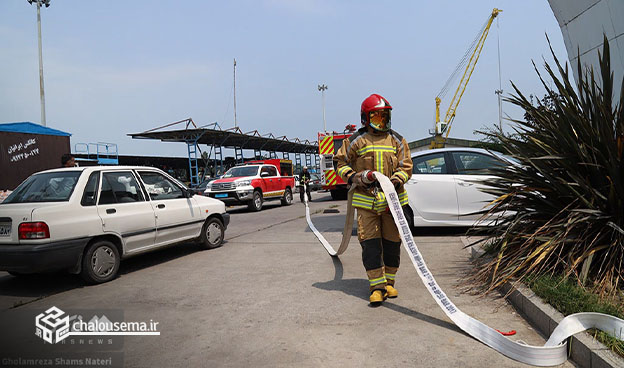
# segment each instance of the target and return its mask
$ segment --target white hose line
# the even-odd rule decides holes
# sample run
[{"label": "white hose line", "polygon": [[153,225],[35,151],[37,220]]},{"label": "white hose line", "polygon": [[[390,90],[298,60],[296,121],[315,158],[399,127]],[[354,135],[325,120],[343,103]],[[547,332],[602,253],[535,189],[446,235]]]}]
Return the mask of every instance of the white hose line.
[{"label": "white hose line", "polygon": [[347,249],[352,233],[354,214],[354,207],[351,205],[353,192],[355,186],[352,186],[348,193],[348,202],[346,218],[342,239],[338,251],[335,250],[316,228],[313,224],[310,217],[306,188],[305,183],[303,188],[304,192],[304,201],[306,209],[306,216],[307,222],[310,228],[329,254],[330,256],[335,257],[343,253]]},{"label": "white hose line", "polygon": [[[536,366],[554,366],[564,363],[567,359],[567,344],[566,339],[574,334],[590,328],[597,328],[619,339],[624,339],[624,320],[609,315],[598,313],[580,313],[569,315],[561,321],[544,346],[532,346],[510,340],[494,329],[467,315],[457,308],[435,281],[415,243],[401,207],[397,194],[391,181],[385,176],[378,172],[373,172],[376,178],[385,194],[393,217],[401,236],[402,243],[423,283],[431,295],[449,318],[466,333],[504,355],[517,361]],[[341,255],[346,250],[351,235],[353,223],[352,188],[349,192],[347,208],[347,219],[340,248],[336,252],[314,226],[311,221],[307,199],[305,192],[306,218],[309,226],[331,256]]]}]

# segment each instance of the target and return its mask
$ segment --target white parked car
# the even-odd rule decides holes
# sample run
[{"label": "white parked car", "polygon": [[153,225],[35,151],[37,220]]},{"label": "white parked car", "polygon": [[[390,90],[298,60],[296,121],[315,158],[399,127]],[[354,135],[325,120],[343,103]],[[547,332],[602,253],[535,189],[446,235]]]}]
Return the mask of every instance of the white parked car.
[{"label": "white parked car", "polygon": [[196,241],[204,248],[215,248],[222,244],[229,217],[223,202],[202,196],[193,196],[185,186],[161,170],[149,167],[121,166],[98,166],[94,167],[56,169],[39,172],[30,176],[0,204],[0,269],[15,275],[60,270],[68,270],[73,273],[79,273],[89,283],[101,283],[114,279],[119,269],[121,259],[181,242]]},{"label": "white parked car", "polygon": [[501,154],[483,149],[469,148],[444,148],[418,152],[412,157],[413,165],[413,174],[405,185],[408,194],[409,206],[406,210],[406,217],[411,218],[413,227],[442,226],[473,226],[482,216],[474,213],[481,210],[496,197],[479,190],[484,187],[476,182],[493,176],[487,172],[493,168],[513,164],[512,159]]}]

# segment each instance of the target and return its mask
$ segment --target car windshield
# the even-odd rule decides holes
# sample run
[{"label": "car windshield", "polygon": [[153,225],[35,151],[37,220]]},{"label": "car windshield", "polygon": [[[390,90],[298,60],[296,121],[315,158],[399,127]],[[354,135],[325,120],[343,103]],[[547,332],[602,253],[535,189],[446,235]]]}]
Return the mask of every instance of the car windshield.
[{"label": "car windshield", "polygon": [[13,203],[48,202],[54,202],[67,201],[71,195],[78,179],[83,171],[60,171],[37,174],[31,176],[26,180],[2,202],[2,204]]},{"label": "car windshield", "polygon": [[253,176],[257,175],[258,170],[259,166],[244,166],[240,167],[234,167],[230,169],[224,174],[223,178],[238,177]]}]

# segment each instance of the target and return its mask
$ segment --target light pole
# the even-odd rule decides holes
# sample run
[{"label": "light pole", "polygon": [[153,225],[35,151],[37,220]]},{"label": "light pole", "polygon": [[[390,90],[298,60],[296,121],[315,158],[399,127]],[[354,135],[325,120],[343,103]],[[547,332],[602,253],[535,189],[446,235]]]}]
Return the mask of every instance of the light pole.
[{"label": "light pole", "polygon": [[237,123],[236,106],[236,68],[237,62],[236,64],[236,59],[234,58],[233,66],[234,70],[234,84],[233,88],[234,94],[233,101],[234,99],[234,124],[235,128],[237,127]]},{"label": "light pole", "polygon": [[41,124],[46,127],[45,104],[44,84],[43,71],[42,48],[41,27],[41,22],[40,9],[43,4],[48,8],[50,4],[50,0],[26,0],[31,4],[36,3],[37,7],[38,40],[39,62],[40,89],[41,113]]},{"label": "light pole", "polygon": [[318,90],[322,92],[322,104],[323,118],[324,132],[328,131],[326,129],[325,110],[325,104],[324,91],[328,89],[327,85],[323,84],[322,85],[318,85]]}]

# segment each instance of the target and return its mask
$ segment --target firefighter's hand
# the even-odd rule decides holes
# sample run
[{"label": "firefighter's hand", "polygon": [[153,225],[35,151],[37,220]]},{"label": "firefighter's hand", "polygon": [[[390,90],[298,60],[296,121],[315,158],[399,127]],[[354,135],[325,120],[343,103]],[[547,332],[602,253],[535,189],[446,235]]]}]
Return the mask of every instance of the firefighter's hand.
[{"label": "firefighter's hand", "polygon": [[354,185],[358,186],[362,186],[364,187],[369,186],[376,181],[372,171],[368,170],[364,170],[355,174],[352,181]]},{"label": "firefighter's hand", "polygon": [[391,181],[394,186],[395,190],[398,190],[402,184],[400,180],[395,178],[392,178]]}]

